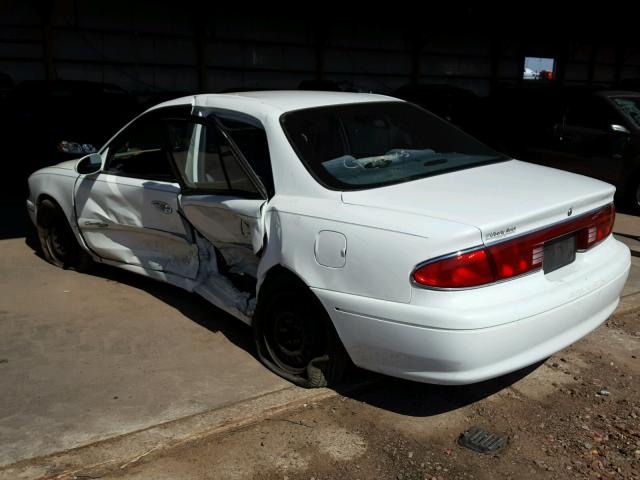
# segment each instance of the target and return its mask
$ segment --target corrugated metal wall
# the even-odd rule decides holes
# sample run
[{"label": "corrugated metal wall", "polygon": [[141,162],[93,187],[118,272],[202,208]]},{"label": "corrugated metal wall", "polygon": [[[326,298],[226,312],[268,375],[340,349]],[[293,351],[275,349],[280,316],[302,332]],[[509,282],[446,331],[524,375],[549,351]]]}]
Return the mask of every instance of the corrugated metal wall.
[{"label": "corrugated metal wall", "polygon": [[300,81],[319,78],[350,83],[363,89],[386,93],[413,80],[423,83],[448,83],[467,88],[485,96],[497,82],[519,83],[525,55],[554,57],[558,62],[560,78],[566,85],[611,82],[621,78],[640,77],[640,54],[619,45],[570,41],[545,42],[536,40],[540,35],[521,32],[516,41],[497,34],[465,34],[454,28],[455,33],[431,35],[428,28],[416,29],[407,23],[384,18],[352,20],[315,13],[313,4],[306,5],[305,20],[286,17],[219,13],[214,2],[153,2],[57,0],[52,2],[4,0],[0,4],[0,72],[7,74],[16,82],[29,79],[57,78],[102,81],[116,84],[130,91],[169,90],[214,92],[230,88],[296,88]]}]

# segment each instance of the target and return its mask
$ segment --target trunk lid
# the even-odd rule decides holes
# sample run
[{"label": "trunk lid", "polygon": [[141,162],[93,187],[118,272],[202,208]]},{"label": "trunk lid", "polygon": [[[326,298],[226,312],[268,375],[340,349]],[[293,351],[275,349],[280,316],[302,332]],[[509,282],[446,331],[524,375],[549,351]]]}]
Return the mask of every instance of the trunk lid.
[{"label": "trunk lid", "polygon": [[612,202],[615,188],[609,184],[590,178],[559,170],[515,160],[502,162],[438,175],[400,184],[366,190],[342,192],[343,203],[418,214],[461,223],[476,227],[481,231],[484,243],[490,243],[541,228],[585,213]]}]

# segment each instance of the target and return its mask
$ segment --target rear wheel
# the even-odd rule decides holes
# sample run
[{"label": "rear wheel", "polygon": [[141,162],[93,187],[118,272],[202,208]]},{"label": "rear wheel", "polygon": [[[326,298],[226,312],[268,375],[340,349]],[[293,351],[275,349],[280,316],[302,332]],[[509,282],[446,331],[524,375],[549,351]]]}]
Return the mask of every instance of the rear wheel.
[{"label": "rear wheel", "polygon": [[347,355],[324,308],[310,290],[299,282],[288,279],[270,283],[278,288],[266,286],[265,291],[261,291],[259,302],[253,320],[254,338],[259,358],[266,366],[277,374],[298,385],[309,388],[329,386],[339,382],[349,362]]},{"label": "rear wheel", "polygon": [[45,199],[38,205],[37,222],[38,235],[43,255],[47,261],[61,268],[72,268],[79,271],[86,271],[92,266],[93,262],[89,254],[83,250],[77,241],[63,211],[56,203],[49,199]]}]

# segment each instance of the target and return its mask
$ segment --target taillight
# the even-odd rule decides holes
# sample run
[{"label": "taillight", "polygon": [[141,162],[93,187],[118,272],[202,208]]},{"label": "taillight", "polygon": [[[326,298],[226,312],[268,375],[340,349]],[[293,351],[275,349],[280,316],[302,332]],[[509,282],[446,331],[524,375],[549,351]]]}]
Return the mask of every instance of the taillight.
[{"label": "taillight", "polygon": [[578,233],[577,238],[577,248],[580,250],[586,250],[603,240],[611,234],[615,220],[615,210],[613,204],[605,208],[589,215],[589,225]]},{"label": "taillight", "polygon": [[602,209],[550,227],[506,241],[471,250],[454,253],[427,263],[419,267],[413,272],[412,277],[416,283],[427,287],[442,288],[466,288],[483,285],[528,273],[542,268],[544,257],[544,242],[566,235],[574,233],[578,250],[587,250],[606,238],[611,234],[615,217],[615,211],[612,204]]},{"label": "taillight", "polygon": [[493,282],[494,280],[494,275],[488,260],[486,250],[482,248],[476,250],[465,252],[460,252],[437,261],[431,262],[413,272],[413,278],[416,282],[422,285],[441,288],[461,288],[475,286]]},{"label": "taillight", "polygon": [[524,274],[542,267],[543,255],[543,245],[541,240],[535,236],[525,236],[509,241],[503,242],[489,246],[487,249],[493,262],[495,276],[495,280],[500,280]]}]

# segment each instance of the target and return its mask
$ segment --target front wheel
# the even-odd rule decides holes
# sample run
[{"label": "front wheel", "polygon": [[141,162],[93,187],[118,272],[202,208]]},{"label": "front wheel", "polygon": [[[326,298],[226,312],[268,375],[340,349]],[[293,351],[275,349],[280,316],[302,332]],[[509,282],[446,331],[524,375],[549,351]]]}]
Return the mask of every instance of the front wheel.
[{"label": "front wheel", "polygon": [[348,364],[348,357],[332,324],[322,305],[307,287],[291,281],[277,282],[277,290],[262,292],[253,320],[254,339],[259,358],[264,365],[277,374],[297,385],[309,388],[329,386],[333,385],[341,379]]},{"label": "front wheel", "polygon": [[61,268],[72,268],[78,271],[86,271],[92,266],[93,262],[90,256],[78,243],[64,213],[58,205],[51,200],[45,199],[38,205],[37,224],[38,235],[43,255],[47,261]]}]

